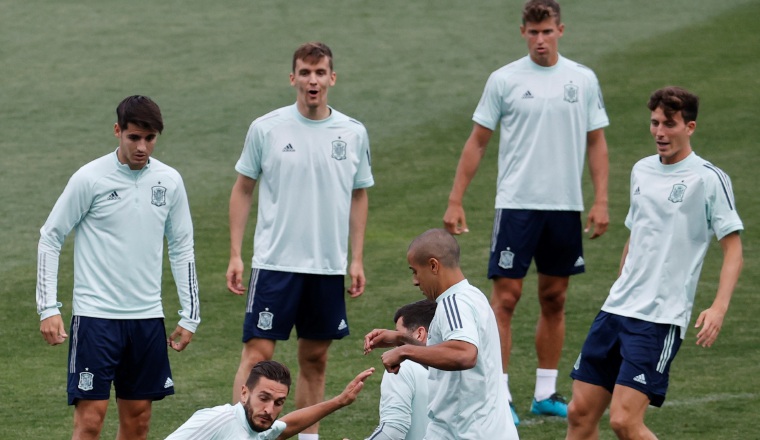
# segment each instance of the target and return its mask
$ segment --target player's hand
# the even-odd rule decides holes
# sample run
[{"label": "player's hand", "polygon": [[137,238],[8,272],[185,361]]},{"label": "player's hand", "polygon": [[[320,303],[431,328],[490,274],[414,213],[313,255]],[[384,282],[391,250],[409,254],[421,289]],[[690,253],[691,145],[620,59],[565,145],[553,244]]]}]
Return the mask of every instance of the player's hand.
[{"label": "player's hand", "polygon": [[386,371],[397,375],[400,370],[400,363],[404,360],[401,354],[401,348],[400,347],[384,352],[381,356],[382,363],[385,367]]},{"label": "player's hand", "polygon": [[229,291],[237,295],[242,295],[246,293],[246,288],[243,283],[243,279],[242,275],[244,266],[241,258],[230,258],[228,269],[226,274],[227,286]]},{"label": "player's hand", "polygon": [[349,405],[355,401],[359,393],[363,388],[365,380],[374,373],[375,369],[374,368],[370,368],[358,374],[346,387],[338,397],[341,406],[345,406]]},{"label": "player's hand", "polygon": [[697,338],[696,344],[705,347],[711,347],[717,338],[721,330],[725,313],[711,307],[709,309],[702,311],[696,321],[695,328],[702,327],[696,336]]},{"label": "player's hand", "polygon": [[366,279],[364,274],[363,265],[361,262],[352,262],[349,267],[349,274],[351,278],[351,286],[347,290],[347,292],[351,298],[355,298],[361,296],[364,292],[365,287],[366,283]]},{"label": "player's hand", "polygon": [[191,341],[194,333],[182,327],[178,326],[167,339],[167,345],[171,348],[178,352],[183,351]]},{"label": "player's hand", "polygon": [[43,337],[48,344],[53,346],[61,344],[68,338],[60,313],[49,317],[40,322],[40,331]]},{"label": "player's hand", "polygon": [[365,336],[364,341],[364,354],[366,355],[376,348],[381,348],[394,347],[399,345],[399,337],[401,333],[394,330],[380,329],[374,329]]},{"label": "player's hand", "polygon": [[599,203],[594,203],[589,212],[586,224],[584,230],[585,234],[591,231],[590,239],[594,239],[604,234],[608,228],[609,222],[609,218],[608,207],[606,203],[597,202]]},{"label": "player's hand", "polygon": [[444,215],[443,220],[445,229],[450,233],[454,235],[459,235],[463,233],[469,232],[466,222],[465,213],[461,204],[454,203],[450,202]]}]

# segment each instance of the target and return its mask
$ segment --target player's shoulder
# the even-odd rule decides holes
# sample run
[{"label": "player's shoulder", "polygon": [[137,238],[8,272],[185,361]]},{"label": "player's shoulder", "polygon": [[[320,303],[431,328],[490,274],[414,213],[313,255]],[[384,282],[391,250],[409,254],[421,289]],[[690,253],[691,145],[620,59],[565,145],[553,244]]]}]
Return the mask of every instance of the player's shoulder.
[{"label": "player's shoulder", "polygon": [[332,121],[332,123],[353,131],[355,131],[361,134],[366,134],[366,128],[363,123],[358,120],[339,111],[332,107],[330,107],[331,111],[330,117]]},{"label": "player's shoulder", "polygon": [[558,63],[561,63],[561,67],[565,69],[570,70],[590,80],[597,81],[597,77],[594,71],[589,67],[579,62],[560,56]]},{"label": "player's shoulder", "polygon": [[98,180],[105,176],[118,170],[117,163],[116,152],[112,152],[91,161],[81,166],[71,177],[70,181],[73,182],[82,184],[88,182],[90,183]]},{"label": "player's shoulder", "polygon": [[489,77],[492,80],[507,80],[520,73],[525,72],[529,72],[531,69],[531,65],[529,56],[526,56],[510,62],[493,71]]},{"label": "player's shoulder", "polygon": [[294,104],[276,109],[254,119],[250,126],[250,130],[257,129],[266,131],[284,122],[291,120],[295,118],[294,110],[295,108],[295,104]]}]

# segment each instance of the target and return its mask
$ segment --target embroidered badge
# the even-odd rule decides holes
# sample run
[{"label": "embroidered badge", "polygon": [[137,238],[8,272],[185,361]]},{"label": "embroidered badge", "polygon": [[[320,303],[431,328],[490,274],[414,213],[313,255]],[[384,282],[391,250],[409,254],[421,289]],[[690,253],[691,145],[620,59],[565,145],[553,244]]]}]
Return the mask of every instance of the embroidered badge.
[{"label": "embroidered badge", "polygon": [[342,160],[346,159],[346,149],[347,143],[341,140],[336,140],[332,142],[332,158],[338,160]]},{"label": "embroidered badge", "polygon": [[271,330],[273,321],[273,314],[266,309],[259,313],[259,321],[258,319],[257,327],[263,330]]},{"label": "embroidered badge", "polygon": [[578,100],[578,93],[579,87],[573,84],[566,84],[564,87],[564,100],[570,103],[576,103]]},{"label": "embroidered badge", "polygon": [[79,379],[78,388],[84,391],[89,391],[93,389],[93,380],[94,376],[93,373],[87,372],[81,372],[79,375]]},{"label": "embroidered badge", "polygon": [[500,258],[498,263],[499,267],[505,269],[509,269],[513,268],[513,262],[515,254],[508,249],[500,252]]},{"label": "embroidered badge", "polygon": [[674,185],[668,198],[672,203],[676,203],[683,202],[685,191],[687,187],[683,183],[679,183]]},{"label": "embroidered badge", "polygon": [[157,206],[162,206],[166,204],[166,188],[162,186],[153,186],[152,189],[151,203]]}]

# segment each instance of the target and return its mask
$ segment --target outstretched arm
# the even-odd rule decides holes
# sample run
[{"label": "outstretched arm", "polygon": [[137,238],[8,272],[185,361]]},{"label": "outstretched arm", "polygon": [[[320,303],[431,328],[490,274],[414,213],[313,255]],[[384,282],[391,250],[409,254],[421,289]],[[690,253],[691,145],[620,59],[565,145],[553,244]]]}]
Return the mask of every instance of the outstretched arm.
[{"label": "outstretched arm", "polygon": [[467,227],[463,205],[463,200],[465,192],[475,175],[486,150],[489,141],[494,131],[475,123],[471,133],[464,145],[456,171],[453,185],[449,197],[448,206],[443,218],[444,226],[450,233],[457,235],[469,231]]},{"label": "outstretched arm", "polygon": [[306,428],[312,425],[337,410],[353,403],[364,385],[364,381],[373,374],[375,368],[369,368],[358,375],[348,384],[341,394],[324,402],[292,412],[282,417],[281,420],[288,425],[278,439],[286,439],[297,434]]},{"label": "outstretched arm", "polygon": [[739,232],[732,232],[720,240],[723,252],[723,262],[716,296],[710,308],[701,312],[695,324],[695,328],[702,327],[697,336],[697,344],[708,348],[714,343],[718,336],[734,290],[737,283],[743,264],[742,247]]},{"label": "outstretched arm", "polygon": [[608,202],[608,178],[609,170],[608,149],[603,129],[598,129],[587,133],[587,146],[588,164],[591,178],[595,193],[594,202],[589,212],[584,232],[592,231],[590,238],[594,239],[602,235],[606,232],[609,223]]},{"label": "outstretched arm", "polygon": [[246,289],[243,283],[243,271],[244,267],[241,255],[242,241],[251,206],[254,189],[257,181],[246,176],[239,174],[231,192],[229,208],[230,238],[230,259],[228,269],[226,275],[228,290],[238,295],[243,295]]}]

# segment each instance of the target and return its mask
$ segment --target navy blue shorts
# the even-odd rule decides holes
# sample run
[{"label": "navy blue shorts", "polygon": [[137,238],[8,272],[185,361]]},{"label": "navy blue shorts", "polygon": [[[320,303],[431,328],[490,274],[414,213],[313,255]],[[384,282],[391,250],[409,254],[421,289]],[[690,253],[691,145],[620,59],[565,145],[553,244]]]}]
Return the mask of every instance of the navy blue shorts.
[{"label": "navy blue shorts", "polygon": [[570,375],[573,379],[604,387],[612,394],[615,384],[620,384],[637,390],[647,395],[651,405],[659,407],[663,404],[668,386],[670,367],[681,345],[680,327],[669,324],[659,324],[608,313],[602,311],[596,316],[579,356]]},{"label": "navy blue shorts", "polygon": [[564,277],[585,272],[585,263],[583,258],[582,235],[580,212],[574,211],[551,211],[508,209],[497,209],[495,214],[488,271],[488,279],[501,277],[521,279],[525,277],[530,266],[531,260],[535,259],[536,267],[539,273],[552,276]]},{"label": "navy blue shorts", "polygon": [[243,343],[252,338],[261,338],[273,340],[288,340],[293,326],[295,326],[298,338],[321,340],[340,339],[349,335],[348,320],[346,314],[344,280],[344,275],[323,275],[285,272],[260,269],[252,269],[248,290],[248,296],[243,331]]},{"label": "navy blue shorts", "polygon": [[115,389],[117,399],[134,400],[162,400],[165,396],[175,394],[168,356],[166,332],[162,318],[127,320],[104,319],[80,316],[74,316],[71,323],[69,351],[68,382],[67,388],[69,405],[73,405],[79,400],[109,400],[112,382]]}]

